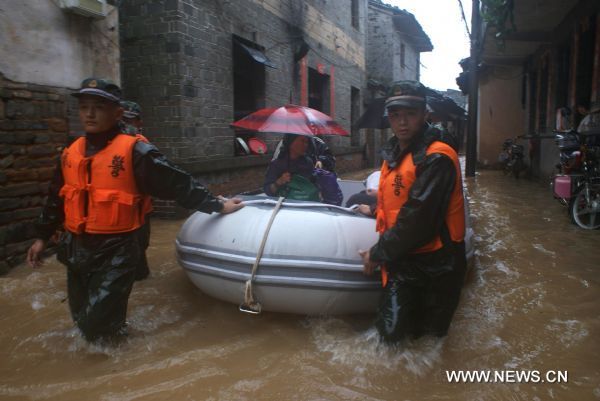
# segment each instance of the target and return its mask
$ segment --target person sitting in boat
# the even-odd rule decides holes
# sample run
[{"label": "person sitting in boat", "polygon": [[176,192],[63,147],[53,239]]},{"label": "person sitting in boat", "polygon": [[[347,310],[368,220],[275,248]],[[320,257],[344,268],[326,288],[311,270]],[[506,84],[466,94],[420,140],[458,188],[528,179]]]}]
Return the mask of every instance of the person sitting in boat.
[{"label": "person sitting in boat", "polygon": [[[324,169],[331,172],[335,172],[336,161],[335,157],[324,140],[317,136],[310,136],[312,137],[307,137],[309,140],[306,154],[312,161],[316,168]],[[283,140],[277,144],[273,157],[273,160],[277,159],[283,147]]]},{"label": "person sitting in boat", "polygon": [[270,163],[266,173],[264,191],[268,196],[283,196],[289,199],[312,201],[318,202],[322,200],[326,203],[340,205],[343,197],[334,173],[316,168],[312,160],[307,154],[310,139],[302,135],[286,134],[283,139],[281,150],[276,158]]},{"label": "person sitting in boat", "polygon": [[351,196],[346,203],[345,207],[350,207],[354,205],[358,205],[358,212],[366,216],[373,217],[375,216],[375,212],[377,205],[377,198],[380,176],[380,171],[376,171],[369,175],[365,181],[366,189]]}]

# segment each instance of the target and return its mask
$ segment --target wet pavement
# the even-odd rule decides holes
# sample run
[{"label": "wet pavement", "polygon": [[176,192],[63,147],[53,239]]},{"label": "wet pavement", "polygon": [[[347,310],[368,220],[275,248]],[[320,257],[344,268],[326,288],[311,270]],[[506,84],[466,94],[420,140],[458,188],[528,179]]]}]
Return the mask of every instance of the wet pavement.
[{"label": "wet pavement", "polygon": [[[129,304],[130,339],[117,349],[87,345],[72,326],[66,301],[65,270],[51,257],[43,268],[34,271],[22,265],[0,279],[0,400],[363,400],[600,400],[600,278],[600,231],[583,231],[571,224],[565,208],[552,199],[549,188],[524,180],[519,181],[488,170],[466,181],[477,245],[473,268],[449,334],[444,340],[424,339],[397,349],[380,344],[371,324],[372,316],[341,317],[307,317],[266,313],[256,317],[239,314],[236,306],[210,299],[194,287],[176,263],[173,241],[182,221],[152,221],[152,242],[148,252],[152,277],[135,285]],[[541,371],[568,371],[567,383],[449,383],[445,372],[453,370],[486,371]]]}]

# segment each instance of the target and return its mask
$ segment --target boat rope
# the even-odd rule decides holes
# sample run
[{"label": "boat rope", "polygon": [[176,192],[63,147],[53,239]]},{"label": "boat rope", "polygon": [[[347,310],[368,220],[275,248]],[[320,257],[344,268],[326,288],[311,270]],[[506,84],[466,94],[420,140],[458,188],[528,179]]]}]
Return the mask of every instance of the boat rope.
[{"label": "boat rope", "polygon": [[246,313],[255,314],[260,314],[262,309],[260,303],[256,300],[255,300],[252,288],[252,284],[255,278],[268,236],[275,217],[280,209],[285,198],[283,197],[279,197],[265,230],[256,258],[252,267],[251,276],[245,283],[245,287],[244,302],[240,305],[239,310]]},{"label": "boat rope", "polygon": [[[287,202],[285,207],[296,208],[323,209],[328,209],[337,211],[341,212],[345,212],[349,214],[356,214],[357,212],[358,205],[353,205],[349,207],[343,207],[335,205],[328,204],[316,202],[311,202],[304,201],[300,202]],[[277,201],[270,199],[255,199],[251,200],[244,200],[244,205],[250,205],[254,204],[258,205],[262,204],[266,205],[270,205],[277,204]]]}]

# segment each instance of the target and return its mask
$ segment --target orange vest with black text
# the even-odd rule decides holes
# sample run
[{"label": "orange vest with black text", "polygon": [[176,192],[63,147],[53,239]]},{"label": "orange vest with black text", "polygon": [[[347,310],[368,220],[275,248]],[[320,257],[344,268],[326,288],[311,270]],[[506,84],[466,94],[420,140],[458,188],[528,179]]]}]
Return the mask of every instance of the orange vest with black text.
[{"label": "orange vest with black text", "polygon": [[[410,190],[416,178],[416,167],[413,161],[413,155],[409,152],[395,168],[390,169],[388,163],[384,161],[381,171],[376,214],[377,222],[376,229],[381,234],[395,225],[399,213],[403,206],[407,202]],[[452,147],[440,141],[435,141],[427,147],[426,155],[437,153],[445,155],[452,160],[456,171],[455,183],[446,213],[445,222],[449,232],[450,239],[455,242],[464,241],[465,229],[464,202],[460,166],[458,156]],[[428,243],[412,252],[414,254],[432,252],[443,248],[441,236],[439,234]],[[382,279],[384,287],[387,281],[387,270],[382,265]]]},{"label": "orange vest with black text", "polygon": [[64,198],[65,227],[68,231],[78,234],[84,233],[101,234],[123,233],[135,230],[144,224],[145,216],[152,208],[149,196],[140,193],[135,182],[133,167],[133,149],[139,138],[119,133],[106,147],[91,157],[85,157],[86,141],[85,137],[79,138],[63,151],[61,162],[64,185],[60,191],[60,196]]}]

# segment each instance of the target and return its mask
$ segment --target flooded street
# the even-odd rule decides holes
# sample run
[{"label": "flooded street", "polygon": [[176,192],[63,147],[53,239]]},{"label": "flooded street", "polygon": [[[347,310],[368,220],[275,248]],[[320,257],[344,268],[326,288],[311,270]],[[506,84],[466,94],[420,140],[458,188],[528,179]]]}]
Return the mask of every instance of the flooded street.
[{"label": "flooded street", "polygon": [[[586,232],[571,225],[567,213],[542,185],[523,180],[517,181],[498,172],[485,171],[467,183],[477,248],[471,274],[447,338],[441,341],[427,338],[398,349],[381,345],[371,324],[372,316],[322,318],[264,313],[258,317],[241,314],[236,306],[213,300],[195,288],[175,261],[174,238],[183,221],[152,221],[152,242],[148,252],[152,277],[135,285],[130,299],[128,318],[131,335],[128,341],[116,349],[86,345],[72,325],[66,300],[66,276],[63,267],[52,257],[38,271],[22,265],[0,279],[0,378],[0,400],[371,400],[600,400],[600,265],[600,231]],[[526,371],[568,371],[567,383],[449,383],[445,372],[453,370]]]}]

